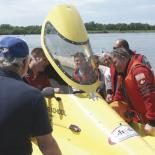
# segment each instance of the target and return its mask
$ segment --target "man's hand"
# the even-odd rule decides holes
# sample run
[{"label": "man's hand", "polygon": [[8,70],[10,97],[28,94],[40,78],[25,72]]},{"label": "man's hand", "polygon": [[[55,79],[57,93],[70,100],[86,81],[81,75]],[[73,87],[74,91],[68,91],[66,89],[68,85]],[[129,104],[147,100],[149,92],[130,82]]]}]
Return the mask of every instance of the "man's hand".
[{"label": "man's hand", "polygon": [[155,127],[152,126],[148,124],[146,124],[144,128],[145,132],[150,135],[155,136]]},{"label": "man's hand", "polygon": [[106,102],[111,103],[112,101],[112,94],[107,94],[106,98]]},{"label": "man's hand", "polygon": [[54,88],[54,92],[57,93],[62,93],[61,89],[59,88]]}]

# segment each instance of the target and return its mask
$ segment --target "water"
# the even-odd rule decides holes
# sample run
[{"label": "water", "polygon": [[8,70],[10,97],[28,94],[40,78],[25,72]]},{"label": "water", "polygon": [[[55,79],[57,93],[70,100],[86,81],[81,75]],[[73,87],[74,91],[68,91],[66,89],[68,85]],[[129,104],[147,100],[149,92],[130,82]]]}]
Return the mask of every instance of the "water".
[{"label": "water", "polygon": [[152,66],[154,71],[155,71],[155,37],[155,33],[110,33],[106,34],[89,34],[89,36],[92,48],[96,54],[96,52],[107,51],[112,51],[112,49],[114,42],[118,39],[124,39],[128,41],[130,48],[138,53],[144,54],[148,59],[150,62]]},{"label": "water", "polygon": [[[94,53],[100,53],[103,51],[111,51],[113,46],[113,43],[118,39],[126,39],[129,43],[130,47],[132,50],[136,50],[138,54],[139,53],[144,54],[149,60],[152,66],[154,71],[155,71],[155,33],[106,33],[104,34],[89,34],[90,42]],[[28,45],[29,45],[30,51],[35,47],[41,46],[40,39],[40,35],[19,35],[19,37],[20,37],[27,41]]]}]

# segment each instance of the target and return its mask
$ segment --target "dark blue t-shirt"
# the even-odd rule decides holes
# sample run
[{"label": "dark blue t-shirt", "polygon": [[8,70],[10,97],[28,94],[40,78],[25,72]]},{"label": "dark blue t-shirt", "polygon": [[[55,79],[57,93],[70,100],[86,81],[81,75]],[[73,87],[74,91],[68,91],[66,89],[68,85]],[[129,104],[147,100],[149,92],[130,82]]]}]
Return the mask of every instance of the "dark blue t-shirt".
[{"label": "dark blue t-shirt", "polygon": [[11,72],[7,72],[2,70],[0,70],[0,137],[1,141],[0,148],[0,154],[5,155],[9,154],[14,155],[28,155],[32,153],[31,139],[29,139],[33,136],[39,136],[44,135],[50,133],[52,129],[51,128],[49,121],[47,109],[45,102],[45,101],[39,90],[30,86],[23,82],[19,75],[15,73]]}]

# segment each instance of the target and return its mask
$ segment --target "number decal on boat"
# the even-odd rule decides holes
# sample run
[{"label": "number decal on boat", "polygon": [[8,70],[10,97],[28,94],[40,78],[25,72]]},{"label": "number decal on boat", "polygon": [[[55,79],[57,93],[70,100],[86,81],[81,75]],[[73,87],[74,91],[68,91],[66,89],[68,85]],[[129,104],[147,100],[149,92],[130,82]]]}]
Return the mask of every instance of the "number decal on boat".
[{"label": "number decal on boat", "polygon": [[129,126],[125,125],[120,125],[120,126],[114,129],[110,135],[110,137],[108,139],[109,144],[113,145],[114,144],[118,143],[127,139],[131,137],[138,136],[139,136],[137,132]]}]

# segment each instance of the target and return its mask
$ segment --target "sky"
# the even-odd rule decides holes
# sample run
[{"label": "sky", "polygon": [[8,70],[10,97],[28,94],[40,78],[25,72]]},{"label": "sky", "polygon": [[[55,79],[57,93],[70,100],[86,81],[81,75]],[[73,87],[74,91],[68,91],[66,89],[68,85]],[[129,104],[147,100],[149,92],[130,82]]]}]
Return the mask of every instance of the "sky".
[{"label": "sky", "polygon": [[151,25],[155,25],[155,0],[0,0],[0,24],[9,24],[15,26],[21,26],[38,25],[42,25],[42,24],[50,9],[52,8],[56,5],[62,3],[71,4],[75,6],[80,14],[82,18],[84,23],[88,22],[93,21],[96,23],[108,24],[125,23],[138,22],[143,23],[147,23]]}]

